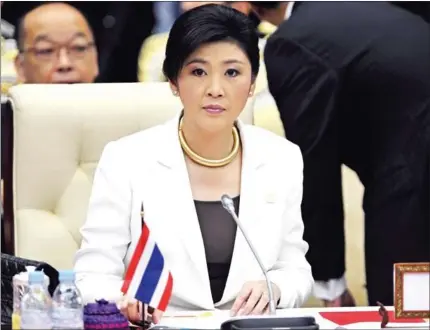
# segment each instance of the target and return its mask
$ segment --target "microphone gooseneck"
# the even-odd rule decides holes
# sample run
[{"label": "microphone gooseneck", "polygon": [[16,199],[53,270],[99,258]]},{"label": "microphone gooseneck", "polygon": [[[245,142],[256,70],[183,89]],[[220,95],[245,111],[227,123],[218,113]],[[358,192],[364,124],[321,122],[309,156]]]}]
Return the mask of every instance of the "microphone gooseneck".
[{"label": "microphone gooseneck", "polygon": [[269,311],[271,315],[276,315],[276,308],[272,288],[267,272],[257,252],[237,216],[233,200],[228,194],[223,194],[221,198],[222,205],[232,217],[236,223],[246,240],[248,245],[249,246],[263,273],[265,278],[269,296]]}]

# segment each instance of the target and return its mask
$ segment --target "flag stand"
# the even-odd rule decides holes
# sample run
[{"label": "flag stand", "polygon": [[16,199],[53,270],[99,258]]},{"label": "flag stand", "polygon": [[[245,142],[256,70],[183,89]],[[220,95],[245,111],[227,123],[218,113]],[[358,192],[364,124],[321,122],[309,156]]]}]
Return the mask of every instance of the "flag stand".
[{"label": "flag stand", "polygon": [[152,325],[151,318],[147,316],[150,315],[146,310],[146,309],[143,303],[142,305],[143,309],[142,307],[141,316],[142,316],[140,321],[137,321],[131,322],[134,328],[135,327],[145,330],[150,328]]},{"label": "flag stand", "polygon": [[147,329],[151,327],[152,325],[152,320],[150,312],[151,310],[154,311],[154,309],[148,306],[147,308],[143,308],[142,315],[142,321],[143,329]]},{"label": "flag stand", "polygon": [[143,303],[142,305],[142,318],[141,323],[144,329],[147,329],[148,328],[147,315],[146,316],[147,312],[146,309]]}]

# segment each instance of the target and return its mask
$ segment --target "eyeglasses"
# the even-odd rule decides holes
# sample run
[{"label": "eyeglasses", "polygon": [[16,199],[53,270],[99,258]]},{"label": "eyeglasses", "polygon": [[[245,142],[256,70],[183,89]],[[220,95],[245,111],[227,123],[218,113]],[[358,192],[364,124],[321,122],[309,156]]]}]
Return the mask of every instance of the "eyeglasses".
[{"label": "eyeglasses", "polygon": [[91,49],[95,46],[95,42],[89,42],[85,44],[76,44],[72,45],[68,44],[61,44],[45,46],[41,46],[31,47],[27,49],[22,51],[22,53],[32,53],[36,59],[45,62],[49,62],[57,60],[59,57],[61,49],[65,49],[70,59],[73,60],[81,59],[85,57],[89,51]]}]

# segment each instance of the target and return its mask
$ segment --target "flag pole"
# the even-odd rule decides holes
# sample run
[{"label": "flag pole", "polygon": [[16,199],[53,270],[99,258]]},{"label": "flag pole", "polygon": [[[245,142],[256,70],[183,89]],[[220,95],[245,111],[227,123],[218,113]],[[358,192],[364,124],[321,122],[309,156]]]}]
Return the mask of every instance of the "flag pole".
[{"label": "flag pole", "polygon": [[[151,325],[151,323],[149,319],[148,321],[147,315],[149,306],[148,305],[145,309],[145,305],[146,304],[142,303],[142,309],[141,314],[142,318],[141,323],[142,324],[144,329],[148,329]],[[144,226],[144,210],[143,203],[142,201],[141,208],[141,214],[140,212],[141,218],[141,223],[142,229]]]}]

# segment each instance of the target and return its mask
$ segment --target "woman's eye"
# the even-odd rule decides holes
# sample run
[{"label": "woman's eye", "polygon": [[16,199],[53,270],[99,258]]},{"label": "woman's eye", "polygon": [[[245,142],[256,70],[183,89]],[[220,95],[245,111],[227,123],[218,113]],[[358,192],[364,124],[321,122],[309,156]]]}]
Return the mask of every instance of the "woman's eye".
[{"label": "woman's eye", "polygon": [[200,69],[194,69],[192,72],[193,75],[198,76],[203,76],[205,74],[204,70]]},{"label": "woman's eye", "polygon": [[232,77],[236,77],[239,73],[239,71],[235,69],[228,69],[226,73],[227,76]]}]

